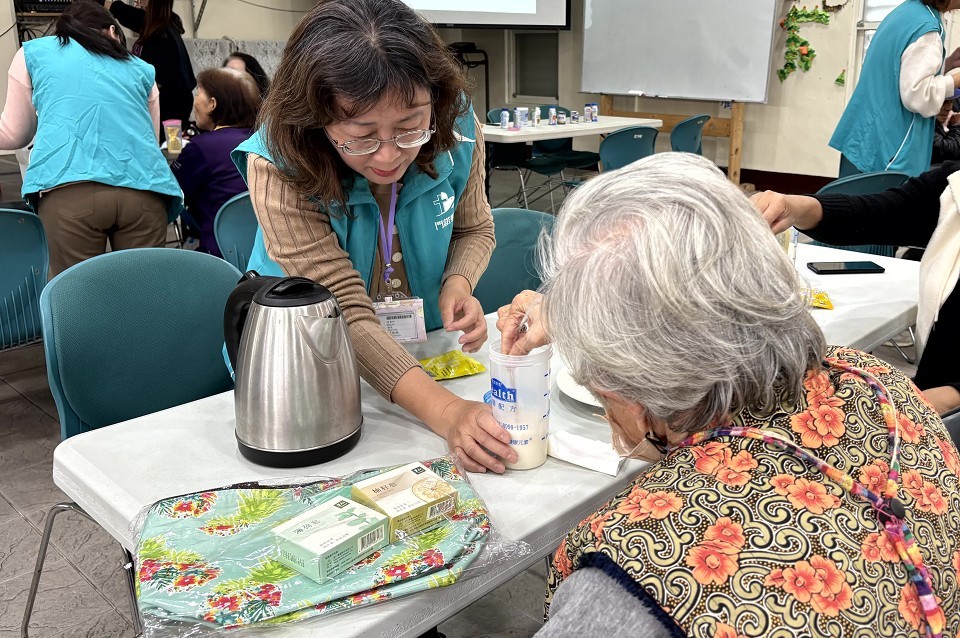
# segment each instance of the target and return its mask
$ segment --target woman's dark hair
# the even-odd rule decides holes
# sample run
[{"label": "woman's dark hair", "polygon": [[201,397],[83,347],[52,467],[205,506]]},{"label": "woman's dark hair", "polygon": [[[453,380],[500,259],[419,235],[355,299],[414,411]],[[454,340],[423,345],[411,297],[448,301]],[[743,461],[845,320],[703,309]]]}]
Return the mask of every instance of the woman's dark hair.
[{"label": "woman's dark hair", "polygon": [[921,0],[923,4],[936,10],[940,12],[943,12],[947,10],[952,0]]},{"label": "woman's dark hair", "polygon": [[65,46],[71,38],[91,53],[103,55],[120,60],[127,60],[131,55],[124,45],[103,32],[111,26],[116,28],[118,35],[122,33],[113,16],[102,6],[91,0],[73,0],[61,14],[56,23],[54,33],[59,40],[61,46]]},{"label": "woman's dark hair", "polygon": [[243,62],[247,73],[254,79],[258,88],[261,98],[265,99],[270,87],[270,80],[262,66],[253,56],[246,53],[237,51],[232,53],[224,62],[223,66],[226,66],[230,59],[237,59]]},{"label": "woman's dark hair", "polygon": [[145,9],[145,15],[143,24],[143,28],[140,34],[139,41],[146,41],[157,33],[169,27],[174,28],[181,36],[185,31],[180,17],[173,12],[173,8],[174,0],[150,0]]},{"label": "woman's dark hair", "polygon": [[418,153],[415,164],[430,177],[438,176],[433,163],[438,155],[453,148],[457,142],[455,120],[469,110],[465,74],[433,27],[400,0],[320,0],[298,25],[288,41],[259,120],[264,129],[267,147],[290,185],[306,196],[316,197],[325,207],[337,203],[345,207],[346,191],[354,175],[324,131],[326,125],[352,118],[371,109],[387,96],[395,97],[403,107],[414,105],[418,90],[427,90],[432,101],[434,134]]},{"label": "woman's dark hair", "polygon": [[254,126],[261,103],[261,99],[254,80],[247,74],[238,70],[226,68],[215,68],[202,71],[197,77],[198,88],[202,89],[208,96],[216,99],[216,105],[209,117],[215,126],[229,126],[250,128]]}]

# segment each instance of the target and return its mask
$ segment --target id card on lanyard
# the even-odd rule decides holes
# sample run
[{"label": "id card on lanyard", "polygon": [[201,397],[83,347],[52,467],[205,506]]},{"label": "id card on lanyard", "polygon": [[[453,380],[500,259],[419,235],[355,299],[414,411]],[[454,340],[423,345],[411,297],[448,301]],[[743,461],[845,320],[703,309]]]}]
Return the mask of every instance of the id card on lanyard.
[{"label": "id card on lanyard", "polygon": [[[397,341],[403,343],[421,342],[426,341],[426,335],[423,305],[423,300],[418,298],[401,298],[388,297],[373,302],[374,311],[382,327]],[[395,223],[397,196],[397,186],[395,182],[392,186],[388,218],[388,225],[384,225],[383,216],[379,214],[379,243],[384,264],[383,279],[389,288],[394,268],[389,260],[393,254],[393,230]]]}]

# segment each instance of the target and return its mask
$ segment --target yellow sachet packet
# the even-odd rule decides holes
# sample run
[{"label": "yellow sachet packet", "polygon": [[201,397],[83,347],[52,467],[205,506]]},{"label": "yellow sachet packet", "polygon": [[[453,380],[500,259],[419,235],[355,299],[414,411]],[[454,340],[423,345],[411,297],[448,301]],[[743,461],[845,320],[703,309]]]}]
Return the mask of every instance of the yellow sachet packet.
[{"label": "yellow sachet packet", "polygon": [[479,362],[458,350],[454,350],[441,355],[420,360],[424,370],[436,380],[453,379],[485,372],[486,368]]},{"label": "yellow sachet packet", "polygon": [[811,291],[809,305],[814,308],[833,309],[834,307],[828,295],[824,290],[815,289]]}]

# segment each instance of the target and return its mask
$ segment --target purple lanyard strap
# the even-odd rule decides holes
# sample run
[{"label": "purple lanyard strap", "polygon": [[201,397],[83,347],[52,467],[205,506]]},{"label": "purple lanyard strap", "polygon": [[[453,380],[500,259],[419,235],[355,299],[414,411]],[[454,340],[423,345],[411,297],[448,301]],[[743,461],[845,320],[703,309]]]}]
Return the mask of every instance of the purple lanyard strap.
[{"label": "purple lanyard strap", "polygon": [[382,214],[378,214],[379,226],[379,241],[382,254],[382,259],[384,263],[384,281],[389,286],[391,282],[391,276],[394,271],[392,264],[393,254],[393,230],[395,225],[395,221],[397,197],[397,183],[392,184],[387,227],[385,227]]},{"label": "purple lanyard strap", "polygon": [[[905,520],[906,511],[902,502],[895,497],[885,498],[872,492],[860,482],[787,439],[775,433],[756,428],[727,425],[715,429],[696,433],[676,445],[669,448],[667,453],[720,437],[736,437],[760,440],[782,450],[789,452],[840,485],[846,491],[869,502],[877,510],[878,518],[894,545],[907,571],[909,579],[915,586],[927,621],[926,634],[927,638],[941,638],[944,627],[944,615],[934,595],[930,576],[911,530]],[[891,459],[886,488],[887,494],[895,494],[900,473],[900,434],[896,410],[889,398],[889,393],[883,385],[874,375],[850,365],[835,360],[826,364],[862,378],[872,389],[878,401],[887,426],[891,449]]]}]

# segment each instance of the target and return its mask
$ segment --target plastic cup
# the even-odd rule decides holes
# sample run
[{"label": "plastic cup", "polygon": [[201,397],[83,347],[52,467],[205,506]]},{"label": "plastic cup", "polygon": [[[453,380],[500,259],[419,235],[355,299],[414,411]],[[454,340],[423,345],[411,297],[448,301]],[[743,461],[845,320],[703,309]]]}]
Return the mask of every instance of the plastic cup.
[{"label": "plastic cup", "polygon": [[546,461],[548,445],[551,383],[550,363],[552,355],[552,346],[548,345],[536,349],[527,355],[519,356],[504,355],[500,353],[500,340],[490,345],[491,392],[494,418],[511,434],[510,445],[519,457],[516,463],[505,462],[506,468],[519,470],[537,468]]},{"label": "plastic cup", "polygon": [[163,121],[163,125],[167,143],[167,150],[170,155],[176,155],[180,153],[183,147],[182,132],[182,120],[174,119]]}]

